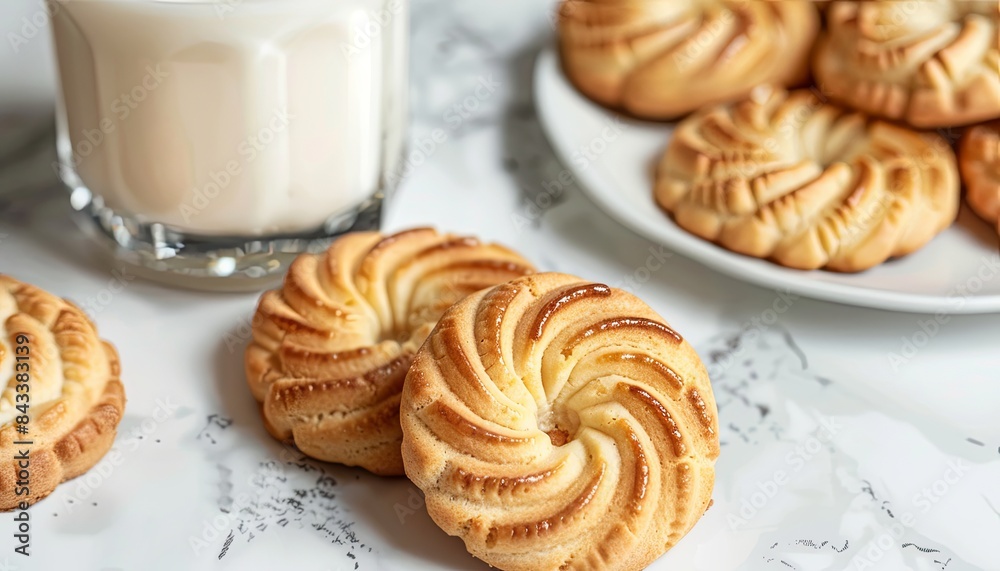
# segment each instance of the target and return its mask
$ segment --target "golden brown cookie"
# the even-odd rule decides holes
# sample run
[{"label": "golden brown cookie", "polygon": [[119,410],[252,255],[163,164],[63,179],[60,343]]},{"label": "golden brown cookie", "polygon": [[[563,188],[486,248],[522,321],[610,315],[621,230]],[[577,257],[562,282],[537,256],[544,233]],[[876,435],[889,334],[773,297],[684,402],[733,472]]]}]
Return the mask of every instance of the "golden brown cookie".
[{"label": "golden brown cookie", "polygon": [[824,103],[809,90],[791,92],[758,88],[747,101],[704,109],[679,123],[658,169],[654,198],[684,230],[745,255],[770,259],[787,267],[857,272],[917,250],[950,225],[956,217],[960,194],[954,154],[947,142],[937,135],[918,132]]},{"label": "golden brown cookie", "polygon": [[597,102],[641,118],[654,119],[672,119],[691,112],[703,106],[742,98],[757,84],[798,85],[808,77],[809,52],[818,29],[818,13],[810,2],[784,2],[724,0],[564,0],[559,9],[558,28],[560,51],[565,73],[580,91]]},{"label": "golden brown cookie", "polygon": [[470,296],[447,312],[418,354],[406,380],[402,399],[403,453],[407,476],[424,492],[429,515],[448,534],[462,538],[471,554],[504,571],[552,571],[572,569],[640,570],[671,548],[697,523],[709,505],[719,447],[717,410],[706,370],[693,348],[645,303],[627,292],[562,274],[548,273],[525,277]]},{"label": "golden brown cookie", "polygon": [[531,265],[519,255],[501,246],[482,243],[474,238],[442,234],[430,229],[416,229],[387,236],[372,232],[349,234],[337,240],[321,255],[304,254],[293,261],[282,287],[263,294],[253,324],[253,339],[245,354],[246,374],[251,391],[260,404],[266,428],[275,438],[295,444],[302,452],[317,459],[362,467],[380,475],[403,475],[400,449],[399,401],[403,381],[414,354],[446,309],[472,292],[533,272]]},{"label": "golden brown cookie", "polygon": [[995,224],[1000,234],[1000,120],[991,123],[975,126],[966,131],[960,143],[959,154],[959,164],[963,182],[966,188],[968,203],[977,214],[985,220]]},{"label": "golden brown cookie", "polygon": [[112,445],[124,410],[125,396],[119,377],[119,358],[113,346],[99,338],[95,326],[78,307],[37,288],[0,274],[0,376],[5,382],[0,398],[0,510],[16,509],[23,501],[30,505],[51,493],[60,483],[84,474],[102,458]]},{"label": "golden brown cookie", "polygon": [[878,116],[901,121],[923,128],[963,125],[1000,116],[1000,37],[998,33],[1000,6],[996,0],[925,0],[904,2],[884,1],[834,2],[827,12],[827,29],[818,42],[813,64],[813,71],[822,92],[846,106]]}]

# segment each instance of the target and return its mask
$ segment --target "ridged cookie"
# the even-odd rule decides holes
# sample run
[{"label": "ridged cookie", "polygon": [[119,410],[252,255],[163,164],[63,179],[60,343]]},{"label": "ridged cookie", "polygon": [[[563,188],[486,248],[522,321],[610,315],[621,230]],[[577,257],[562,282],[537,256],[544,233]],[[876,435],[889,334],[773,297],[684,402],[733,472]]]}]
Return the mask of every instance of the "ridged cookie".
[{"label": "ridged cookie", "polygon": [[818,42],[812,69],[822,92],[844,105],[878,116],[903,121],[920,128],[943,127],[968,124],[1000,116],[1000,37],[998,31],[1000,4],[995,0],[940,0],[898,1],[881,0],[860,2],[833,2],[827,13],[827,29]]},{"label": "ridged cookie", "polygon": [[758,88],[748,100],[702,110],[679,123],[658,168],[654,197],[684,230],[745,255],[770,259],[787,267],[857,272],[918,250],[955,220],[960,198],[955,155],[945,140],[934,134],[922,133],[823,103],[814,93],[806,90],[791,92]]},{"label": "ridged cookie", "polygon": [[416,229],[387,236],[372,232],[349,234],[335,241],[323,255],[301,255],[292,264],[282,287],[262,295],[253,323],[253,338],[245,354],[246,376],[254,397],[259,401],[266,428],[275,438],[295,444],[302,452],[317,459],[361,467],[380,475],[403,475],[400,449],[399,401],[403,381],[414,354],[446,309],[470,293],[533,272],[531,265],[519,255],[501,246],[482,243],[474,238],[442,234],[430,229]]},{"label": "ridged cookie", "polygon": [[[84,474],[102,458],[112,445],[123,413],[126,399],[119,377],[119,358],[113,346],[99,338],[94,325],[78,307],[40,289],[0,274],[0,378],[4,382],[0,396],[0,510],[14,510],[22,501],[32,504],[50,494],[60,483]],[[22,477],[22,460],[15,459],[27,451],[27,484]],[[27,433],[18,430],[18,419],[27,412]]]},{"label": "ridged cookie", "polygon": [[424,492],[429,515],[448,534],[461,537],[471,554],[504,571],[641,570],[678,542],[701,518],[709,504],[714,480],[714,464],[719,452],[717,410],[706,369],[691,346],[645,303],[625,291],[562,274],[548,273],[525,277],[470,296],[447,312],[419,352],[405,382],[401,408],[405,473]]},{"label": "ridged cookie", "polygon": [[974,211],[985,220],[995,224],[1000,234],[1000,120],[994,122],[973,127],[966,131],[960,143],[959,154],[959,162],[963,182],[966,188],[967,201]]},{"label": "ridged cookie", "polygon": [[652,119],[673,119],[704,106],[741,98],[758,84],[797,85],[808,78],[809,51],[818,29],[818,14],[810,2],[715,0],[564,0],[559,9],[558,28],[560,50],[565,74],[584,94],[603,105],[622,110],[636,117]]}]

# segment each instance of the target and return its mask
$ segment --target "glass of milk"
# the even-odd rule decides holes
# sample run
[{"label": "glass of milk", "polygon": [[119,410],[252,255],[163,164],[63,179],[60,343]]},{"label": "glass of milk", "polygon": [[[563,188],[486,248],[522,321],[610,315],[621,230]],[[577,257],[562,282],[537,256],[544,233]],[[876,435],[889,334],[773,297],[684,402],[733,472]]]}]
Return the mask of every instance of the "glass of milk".
[{"label": "glass of milk", "polygon": [[295,254],[322,249],[334,237],[346,231],[378,228],[382,205],[399,168],[406,125],[407,87],[408,0],[48,0],[62,95],[57,107],[59,174],[70,190],[73,207],[81,213],[89,230],[113,247],[117,258],[151,277],[178,284],[232,289],[254,289],[281,276]]}]

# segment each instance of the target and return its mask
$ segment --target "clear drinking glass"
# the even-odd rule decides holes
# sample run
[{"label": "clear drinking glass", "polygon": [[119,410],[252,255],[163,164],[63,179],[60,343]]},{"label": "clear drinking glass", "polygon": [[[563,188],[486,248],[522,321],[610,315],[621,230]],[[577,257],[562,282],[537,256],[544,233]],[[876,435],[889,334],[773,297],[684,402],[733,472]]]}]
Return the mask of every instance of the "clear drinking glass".
[{"label": "clear drinking glass", "polygon": [[59,174],[70,190],[72,206],[82,214],[87,229],[112,247],[116,258],[163,282],[226,289],[253,289],[280,276],[297,253],[322,249],[334,237],[349,230],[378,228],[382,206],[402,156],[407,104],[408,0],[49,0],[62,96],[57,106]]}]

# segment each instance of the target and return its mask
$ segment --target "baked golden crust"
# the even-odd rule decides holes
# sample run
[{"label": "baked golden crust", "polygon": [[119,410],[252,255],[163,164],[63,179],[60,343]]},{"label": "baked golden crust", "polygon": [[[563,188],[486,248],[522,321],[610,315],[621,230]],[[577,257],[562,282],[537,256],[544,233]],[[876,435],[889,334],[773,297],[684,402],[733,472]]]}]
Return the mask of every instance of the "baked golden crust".
[{"label": "baked golden crust", "polygon": [[[113,346],[100,340],[94,325],[81,310],[74,305],[34,287],[0,274],[0,374],[5,380],[0,402],[0,510],[12,510],[24,501],[31,504],[47,496],[61,483],[85,473],[110,449],[124,411],[125,395],[120,379],[119,359]],[[23,412],[17,409],[19,392],[15,366],[18,346],[27,346],[29,381],[28,435],[19,433],[15,421]],[[23,485],[18,484],[19,461],[13,459],[25,450],[29,451],[30,494],[23,495]],[[20,334],[28,338],[27,344],[17,343]],[[31,441],[32,445],[16,445],[16,441]]]},{"label": "baked golden crust", "polygon": [[565,73],[578,89],[599,103],[646,119],[673,119],[704,106],[742,98],[757,84],[798,85],[807,79],[810,48],[817,33],[819,15],[810,2],[714,0],[564,0],[559,9],[558,24],[560,50]]},{"label": "baked golden crust", "polygon": [[373,232],[349,234],[337,240],[321,255],[301,255],[292,264],[282,287],[262,295],[253,324],[253,339],[245,354],[246,374],[252,394],[260,402],[266,429],[277,439],[293,443],[305,454],[322,460],[361,467],[380,475],[403,475],[400,453],[399,399],[405,376],[414,354],[445,310],[468,294],[533,272],[531,265],[519,255],[503,247],[426,229],[415,229],[388,236]]},{"label": "baked golden crust", "polygon": [[759,87],[747,101],[702,110],[679,124],[659,165],[655,189],[655,200],[687,231],[736,252],[771,260],[792,268],[857,272],[919,249],[956,219],[960,195],[954,154],[947,142],[937,135],[917,132],[824,103],[807,89],[791,93]]},{"label": "baked golden crust", "polygon": [[546,273],[522,278],[473,295],[448,310],[419,352],[405,382],[402,400],[403,454],[407,476],[424,491],[428,513],[446,533],[462,538],[471,554],[504,571],[609,570],[629,571],[643,568],[681,539],[701,517],[709,505],[719,447],[716,405],[706,370],[694,350],[647,305],[627,292],[562,274]]},{"label": "baked golden crust", "polygon": [[960,143],[959,154],[959,162],[963,182],[966,188],[967,201],[974,211],[985,220],[996,224],[998,233],[1000,233],[1000,120],[976,126],[966,131]]},{"label": "baked golden crust", "polygon": [[832,3],[827,13],[827,29],[818,42],[812,70],[822,91],[838,102],[873,115],[903,121],[920,128],[941,127],[969,124],[1000,116],[1000,37],[998,33],[1000,6],[996,0],[923,0],[916,2],[878,1]]}]

